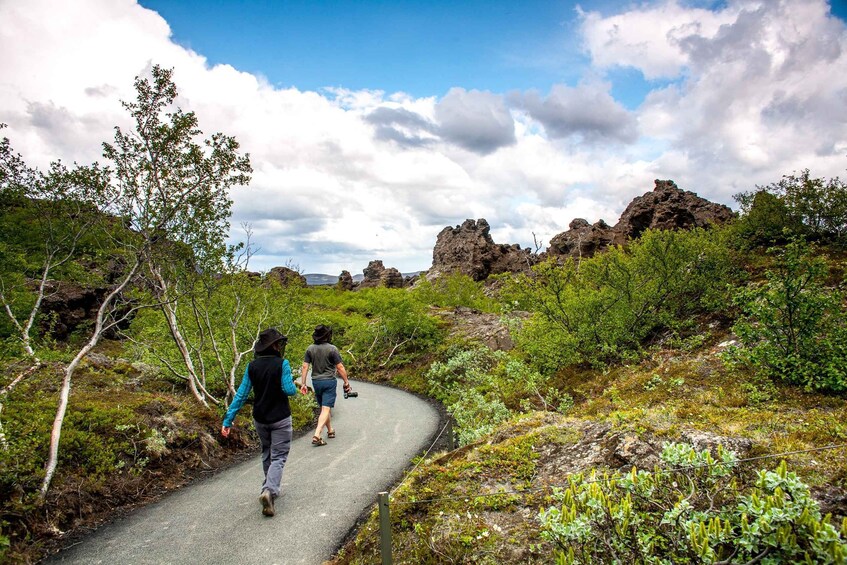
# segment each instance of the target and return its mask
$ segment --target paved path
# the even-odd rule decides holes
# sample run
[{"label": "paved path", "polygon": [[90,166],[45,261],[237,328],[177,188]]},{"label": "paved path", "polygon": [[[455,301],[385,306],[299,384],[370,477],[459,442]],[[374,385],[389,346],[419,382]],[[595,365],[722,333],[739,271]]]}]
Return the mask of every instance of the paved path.
[{"label": "paved path", "polygon": [[[276,500],[277,515],[272,518],[262,517],[258,500],[262,477],[261,461],[258,457],[173,493],[158,502],[140,509],[126,518],[98,530],[80,544],[54,556],[49,562],[96,564],[194,564],[199,563],[232,564],[318,564],[331,557],[364,509],[376,501],[378,491],[385,490],[397,479],[413,457],[427,448],[438,431],[438,412],[424,400],[398,390],[354,381],[353,388],[360,393],[358,398],[339,397],[332,415],[337,437],[321,447],[310,446],[311,433],[294,441],[283,476],[281,497]],[[249,417],[249,406],[245,406],[236,422],[243,424],[245,416]]]}]

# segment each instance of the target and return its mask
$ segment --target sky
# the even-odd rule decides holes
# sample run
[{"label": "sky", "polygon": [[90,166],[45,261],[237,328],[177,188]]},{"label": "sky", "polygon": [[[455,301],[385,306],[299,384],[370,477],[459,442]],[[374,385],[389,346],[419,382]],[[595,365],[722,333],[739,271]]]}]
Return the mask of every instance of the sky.
[{"label": "sky", "polygon": [[131,123],[120,102],[134,99],[133,77],[149,75],[153,64],[173,68],[180,108],[195,112],[206,138],[219,131],[236,137],[255,169],[249,186],[233,188],[232,242],[244,240],[247,226],[256,249],[248,268],[259,271],[286,264],[306,273],[360,273],[372,259],[405,272],[429,269],[438,232],[469,219],[486,218],[495,242],[543,248],[575,218],[615,223],[630,200],[653,189],[655,179],[671,179],[681,188],[736,208],[732,195],[769,184],[807,168],[814,177],[844,177],[847,160],[847,4],[844,0],[649,0],[645,1],[363,0],[216,0],[0,0],[0,122],[8,124],[3,133],[30,164],[45,168],[52,161],[103,162],[101,144]]}]

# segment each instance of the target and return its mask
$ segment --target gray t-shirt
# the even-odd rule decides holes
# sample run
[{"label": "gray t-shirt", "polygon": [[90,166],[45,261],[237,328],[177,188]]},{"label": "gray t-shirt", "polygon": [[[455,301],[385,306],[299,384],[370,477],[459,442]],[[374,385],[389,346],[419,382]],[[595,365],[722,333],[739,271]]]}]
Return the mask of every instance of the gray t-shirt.
[{"label": "gray t-shirt", "polygon": [[336,365],[343,362],[336,346],[329,343],[323,343],[321,344],[313,344],[308,347],[305,353],[304,362],[312,365],[312,380],[326,380],[336,378]]}]

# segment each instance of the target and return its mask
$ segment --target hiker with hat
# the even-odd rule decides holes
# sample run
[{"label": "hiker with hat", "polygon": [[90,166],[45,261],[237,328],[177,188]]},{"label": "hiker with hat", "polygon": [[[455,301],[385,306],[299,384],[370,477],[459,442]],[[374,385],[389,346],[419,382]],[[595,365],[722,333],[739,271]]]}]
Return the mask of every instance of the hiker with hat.
[{"label": "hiker with hat", "polygon": [[291,413],[288,397],[298,394],[294,384],[289,362],[282,357],[288,338],[273,327],[261,332],[254,346],[254,357],[245,370],[242,381],[224,418],[221,435],[228,438],[234,418],[243,405],[251,390],[255,390],[253,408],[254,425],[261,442],[264,479],[261,490],[260,500],[263,515],[272,517],[275,513],[274,502],[279,495],[283,471],[289,453],[293,432]]},{"label": "hiker with hat", "polygon": [[301,392],[306,394],[308,390],[306,379],[310,364],[312,369],[311,379],[317,402],[320,407],[320,413],[315,434],[312,439],[312,446],[321,446],[326,445],[326,441],[322,438],[322,429],[326,426],[328,439],[335,438],[335,430],[331,423],[331,408],[335,405],[337,382],[337,374],[344,380],[344,391],[349,392],[351,388],[346,370],[337,347],[331,344],[332,334],[332,328],[322,324],[315,327],[312,337],[314,343],[307,348],[301,370]]}]

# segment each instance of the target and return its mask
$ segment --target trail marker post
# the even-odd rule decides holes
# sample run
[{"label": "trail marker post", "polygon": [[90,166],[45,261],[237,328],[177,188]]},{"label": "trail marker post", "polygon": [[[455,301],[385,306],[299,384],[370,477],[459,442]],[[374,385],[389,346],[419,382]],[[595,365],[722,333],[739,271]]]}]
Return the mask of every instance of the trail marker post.
[{"label": "trail marker post", "polygon": [[380,548],[382,561],[382,565],[392,565],[391,530],[390,522],[389,499],[389,492],[380,492],[378,496],[380,532]]}]

